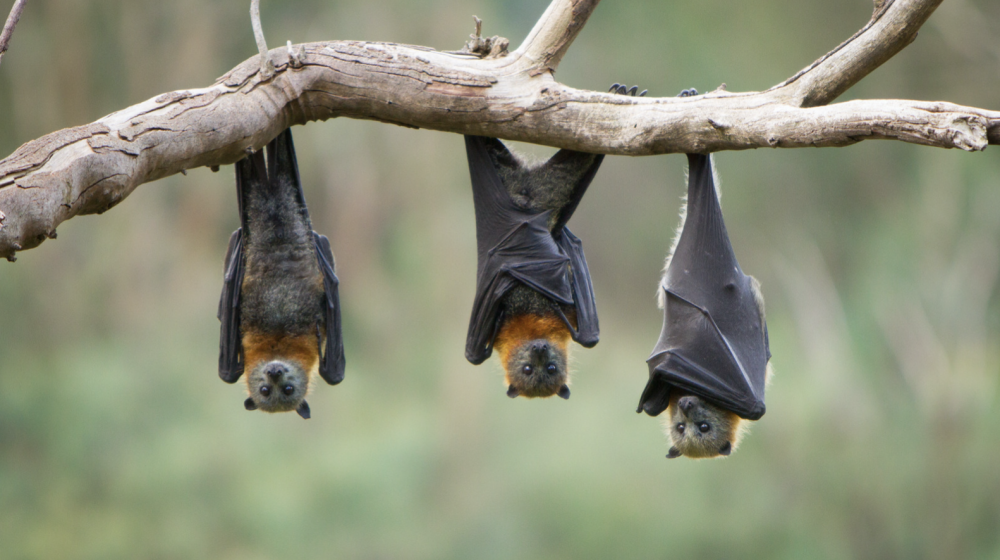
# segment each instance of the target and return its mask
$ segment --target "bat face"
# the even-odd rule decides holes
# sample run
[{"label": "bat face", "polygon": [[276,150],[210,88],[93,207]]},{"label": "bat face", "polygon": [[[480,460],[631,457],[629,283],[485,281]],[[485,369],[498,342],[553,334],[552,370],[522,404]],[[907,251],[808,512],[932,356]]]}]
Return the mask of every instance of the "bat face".
[{"label": "bat face", "polygon": [[668,414],[664,426],[673,444],[668,453],[667,458],[675,458],[683,455],[690,458],[710,458],[729,455],[736,447],[742,434],[742,419],[733,412],[716,407],[693,395],[682,395],[677,392],[670,400],[667,410]]},{"label": "bat face", "polygon": [[245,404],[248,410],[260,409],[266,412],[285,412],[295,410],[308,417],[308,407],[305,403],[305,398],[308,392],[311,375],[317,370],[319,358],[316,338],[309,336],[292,337],[279,335],[275,336],[264,336],[253,334],[246,334],[243,339],[243,343],[248,373],[246,379],[249,396]]},{"label": "bat face", "polygon": [[508,385],[508,395],[512,398],[519,396],[531,398],[557,395],[565,399],[569,399],[568,376],[568,344],[571,337],[567,328],[561,320],[553,316],[520,315],[507,320],[498,334],[495,345],[505,369],[505,378]]}]

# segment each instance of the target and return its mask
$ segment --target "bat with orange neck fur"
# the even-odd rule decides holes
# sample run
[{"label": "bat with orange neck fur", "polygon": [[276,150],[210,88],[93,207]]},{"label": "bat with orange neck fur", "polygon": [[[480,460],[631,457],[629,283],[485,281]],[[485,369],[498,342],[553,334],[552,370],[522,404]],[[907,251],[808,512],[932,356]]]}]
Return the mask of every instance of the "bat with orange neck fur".
[{"label": "bat with orange neck fur", "polygon": [[333,386],[344,378],[344,360],[338,287],[334,261],[328,239],[312,230],[303,194],[290,130],[286,130],[268,144],[266,165],[263,151],[253,153],[235,165],[241,225],[231,236],[226,258],[224,283],[218,314],[221,323],[219,376],[228,383],[234,383],[246,372],[248,396],[244,402],[245,409],[272,412],[295,411],[304,418],[310,418],[310,410],[305,398],[310,388],[311,379],[317,374]]}]

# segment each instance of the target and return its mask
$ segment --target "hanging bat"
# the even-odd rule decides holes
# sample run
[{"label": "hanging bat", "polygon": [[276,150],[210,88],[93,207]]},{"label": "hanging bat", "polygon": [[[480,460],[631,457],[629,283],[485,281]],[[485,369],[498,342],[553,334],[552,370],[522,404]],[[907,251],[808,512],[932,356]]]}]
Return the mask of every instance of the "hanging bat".
[{"label": "hanging bat", "polygon": [[268,144],[266,167],[263,150],[250,155],[236,164],[236,178],[241,227],[231,235],[225,263],[224,282],[218,313],[221,323],[219,375],[226,383],[235,383],[245,371],[249,396],[244,403],[245,409],[272,412],[295,411],[305,419],[311,416],[306,400],[311,378],[317,372],[330,385],[343,381],[345,364],[341,331],[341,314],[335,265],[328,239],[312,230],[299,175],[291,133],[289,128]]},{"label": "hanging bat", "polygon": [[644,411],[652,417],[668,410],[665,426],[673,444],[667,458],[683,456],[701,458],[729,455],[737,446],[745,430],[745,420],[757,420],[765,414],[764,395],[770,356],[763,298],[757,280],[743,273],[734,254],[721,213],[711,155],[688,154],[689,178],[686,211],[682,211],[682,224],[666,264],[659,292],[664,321],[660,337],[648,361],[649,380],[642,394],[637,412]]},{"label": "hanging bat", "polygon": [[494,138],[465,136],[473,190],[477,230],[478,261],[476,294],[467,337],[466,358],[475,365],[487,360],[495,346],[505,370],[509,397],[568,397],[567,349],[570,338],[589,348],[598,343],[599,329],[593,292],[581,242],[565,226],[601,164],[604,156],[563,150],[541,165],[530,166]]},{"label": "hanging bat", "polygon": [[[568,346],[571,339],[590,349],[599,341],[599,326],[590,275],[580,240],[565,227],[594,177],[605,156],[562,149],[543,164],[530,164],[509,150],[502,142],[494,138],[465,136],[476,214],[478,259],[476,293],[467,337],[466,358],[477,366],[491,356],[495,347],[504,368],[508,396],[569,398],[568,375]],[[636,89],[614,84],[611,92],[636,96]]]}]

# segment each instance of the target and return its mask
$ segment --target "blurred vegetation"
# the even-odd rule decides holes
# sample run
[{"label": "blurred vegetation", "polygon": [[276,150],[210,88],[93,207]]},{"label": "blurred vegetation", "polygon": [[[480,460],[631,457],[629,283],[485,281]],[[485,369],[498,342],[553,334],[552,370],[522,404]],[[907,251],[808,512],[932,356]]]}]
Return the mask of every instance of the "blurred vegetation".
[{"label": "blurred vegetation", "polygon": [[[1000,406],[1000,316],[996,291],[1000,260],[1000,164],[995,147],[979,155],[870,140],[845,149],[732,152],[718,156],[728,224],[742,267],[764,283],[776,377],[767,397],[769,411],[733,458],[715,461],[668,461],[658,421],[633,412],[647,375],[644,362],[661,328],[654,287],[676,223],[684,157],[608,158],[571,225],[585,242],[602,316],[602,344],[576,353],[573,398],[568,402],[508,400],[497,364],[472,367],[462,356],[474,285],[475,249],[471,195],[460,136],[339,119],[294,130],[314,226],[332,239],[342,285],[349,372],[342,386],[318,386],[311,398],[313,420],[244,412],[242,389],[217,380],[217,305],[225,245],[237,222],[232,171],[200,169],[143,186],[110,213],[63,223],[59,237],[0,268],[0,558],[396,558],[1000,558]],[[255,52],[246,0],[34,0],[28,4],[0,71],[0,156],[52,130],[84,123],[166,91],[204,86]],[[860,28],[871,14],[871,2],[604,0],[558,69],[560,82],[595,90],[621,80],[669,96],[684,88],[760,90],[790,76]],[[521,41],[547,4],[546,0],[264,0],[262,21],[270,44],[336,39],[384,40],[456,50],[472,30],[472,14],[484,18],[484,33]],[[945,1],[913,44],[844,96],[936,99],[1000,109],[1000,4],[992,0]]]}]

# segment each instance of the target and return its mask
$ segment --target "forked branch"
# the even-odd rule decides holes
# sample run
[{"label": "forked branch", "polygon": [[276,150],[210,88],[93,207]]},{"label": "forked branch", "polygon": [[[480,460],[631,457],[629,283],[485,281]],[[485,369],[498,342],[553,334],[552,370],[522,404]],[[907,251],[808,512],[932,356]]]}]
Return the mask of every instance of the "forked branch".
[{"label": "forked branch", "polygon": [[331,41],[270,50],[268,56],[275,69],[274,76],[262,76],[259,55],[245,61],[208,88],[167,93],[84,126],[61,130],[23,145],[0,164],[0,256],[10,257],[54,235],[57,224],[76,215],[103,212],[121,201],[140,184],[195,167],[229,164],[243,157],[247,148],[258,149],[287,126],[337,117],[368,119],[411,127],[490,136],[606,154],[639,155],[748,149],[765,147],[844,146],[866,139],[886,138],[939,147],[981,151],[989,143],[1000,143],[1000,112],[940,102],[871,99],[824,106],[906,46],[942,0],[886,0],[862,30],[792,78],[764,92],[729,93],[722,88],[699,97],[635,98],[569,88],[553,80],[552,73],[595,7],[598,0],[554,0],[519,48],[508,54],[495,49],[486,57],[387,43]]}]

